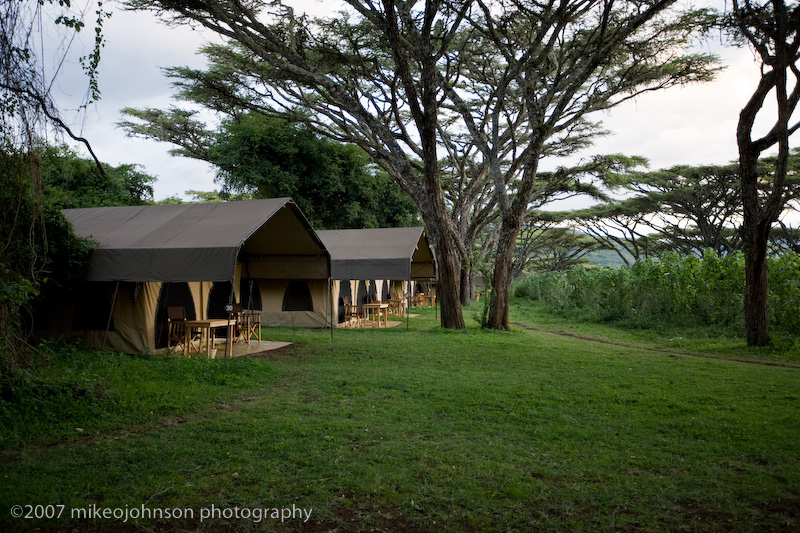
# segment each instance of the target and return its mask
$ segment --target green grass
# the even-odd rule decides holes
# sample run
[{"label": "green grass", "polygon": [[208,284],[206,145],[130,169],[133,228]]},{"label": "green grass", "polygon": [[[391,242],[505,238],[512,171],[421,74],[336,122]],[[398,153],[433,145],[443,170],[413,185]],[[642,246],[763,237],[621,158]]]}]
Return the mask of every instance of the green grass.
[{"label": "green grass", "polygon": [[[455,531],[540,530],[577,531],[792,531],[800,528],[800,373],[799,369],[703,358],[601,343],[516,326],[511,332],[441,330],[432,311],[423,311],[410,327],[376,331],[337,330],[332,341],[328,332],[284,329],[266,330],[267,337],[296,343],[266,359],[204,361],[94,354],[101,361],[94,365],[89,353],[59,358],[48,371],[79,383],[87,377],[98,395],[72,395],[58,401],[61,418],[29,427],[33,418],[3,418],[4,451],[0,452],[0,529],[134,529],[132,522],[69,519],[36,521],[10,518],[11,505],[59,504],[71,507],[187,508],[195,511],[195,520],[139,520],[144,528],[162,529]],[[310,522],[220,518],[200,523],[201,508],[313,508]],[[530,328],[565,330],[567,325],[538,315],[536,309],[516,306],[511,319]],[[579,333],[654,348],[662,341],[593,326]],[[120,413],[129,409],[130,423]]]},{"label": "green grass", "polygon": [[534,325],[539,329],[562,332],[611,340],[615,342],[634,344],[640,346],[669,351],[697,353],[709,356],[731,359],[760,361],[772,364],[786,363],[800,366],[800,338],[780,332],[773,332],[773,344],[765,347],[747,347],[743,331],[722,330],[706,327],[669,326],[641,328],[626,328],[624,324],[608,324],[576,319],[575,314],[548,312],[545,306],[527,299],[514,299],[511,305],[512,321]]}]

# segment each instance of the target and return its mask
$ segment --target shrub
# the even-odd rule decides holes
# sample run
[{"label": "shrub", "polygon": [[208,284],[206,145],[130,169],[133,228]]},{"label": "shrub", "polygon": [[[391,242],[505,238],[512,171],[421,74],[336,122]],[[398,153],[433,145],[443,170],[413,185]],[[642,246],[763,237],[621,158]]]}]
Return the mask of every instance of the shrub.
[{"label": "shrub", "polygon": [[[588,320],[622,322],[638,327],[673,326],[699,326],[726,329],[741,329],[744,325],[744,260],[741,252],[720,256],[708,249],[701,258],[668,253],[657,260],[647,259],[619,269],[575,267],[563,273],[546,272],[532,275],[515,283],[513,295],[538,301],[553,311],[577,314]],[[800,256],[795,253],[786,253],[769,259],[770,318],[772,327],[793,334],[800,334]]]}]

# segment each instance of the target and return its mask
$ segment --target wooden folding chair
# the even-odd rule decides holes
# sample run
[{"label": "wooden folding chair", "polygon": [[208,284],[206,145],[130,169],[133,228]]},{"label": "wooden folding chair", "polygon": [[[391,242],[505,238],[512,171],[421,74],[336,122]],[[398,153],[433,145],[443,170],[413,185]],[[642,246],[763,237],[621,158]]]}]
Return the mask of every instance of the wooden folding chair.
[{"label": "wooden folding chair", "polygon": [[[183,352],[183,345],[186,341],[186,315],[185,308],[181,306],[167,306],[167,312],[168,334],[168,348],[167,353],[171,354],[179,349]],[[193,349],[195,353],[199,353],[199,344],[201,340],[199,330],[190,332],[189,349],[189,354]]]},{"label": "wooden folding chair", "polygon": [[231,319],[234,323],[234,331],[233,338],[231,342],[234,343],[238,342],[240,339],[244,341],[248,344],[250,343],[248,317],[244,316],[242,305],[238,303],[232,304]]},{"label": "wooden folding chair", "polygon": [[248,329],[247,334],[248,342],[254,335],[261,345],[261,310],[246,310],[242,313],[247,315],[248,319]]},{"label": "wooden folding chair", "polygon": [[343,299],[343,303],[345,310],[345,321],[346,327],[361,327],[361,316],[357,305],[351,304],[350,299],[347,295]]}]

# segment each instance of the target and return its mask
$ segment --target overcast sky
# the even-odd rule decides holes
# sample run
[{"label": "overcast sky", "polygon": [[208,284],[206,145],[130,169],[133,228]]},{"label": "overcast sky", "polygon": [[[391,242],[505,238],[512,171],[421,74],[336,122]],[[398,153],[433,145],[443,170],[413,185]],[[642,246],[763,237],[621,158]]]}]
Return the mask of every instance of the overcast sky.
[{"label": "overcast sky", "polygon": [[[99,159],[110,164],[137,163],[148,173],[156,176],[155,198],[159,200],[172,195],[183,196],[186,190],[211,190],[219,187],[213,182],[214,174],[207,164],[188,159],[169,156],[169,144],[129,138],[114,124],[122,119],[119,110],[125,107],[144,107],[165,108],[171,104],[172,89],[161,71],[162,67],[183,66],[204,67],[204,62],[196,53],[198,47],[207,42],[199,32],[183,27],[167,27],[150,14],[125,12],[113,7],[114,14],[105,24],[106,45],[103,50],[100,74],[101,101],[90,109],[76,129],[89,139]],[[721,55],[726,68],[713,83],[676,88],[643,96],[599,117],[613,134],[598,141],[587,154],[618,153],[643,156],[649,159],[653,170],[679,164],[721,164],[736,160],[735,132],[738,114],[758,82],[758,68],[750,50],[714,47],[713,52]],[[332,10],[340,3],[329,0],[295,0],[298,8],[319,13]]]}]

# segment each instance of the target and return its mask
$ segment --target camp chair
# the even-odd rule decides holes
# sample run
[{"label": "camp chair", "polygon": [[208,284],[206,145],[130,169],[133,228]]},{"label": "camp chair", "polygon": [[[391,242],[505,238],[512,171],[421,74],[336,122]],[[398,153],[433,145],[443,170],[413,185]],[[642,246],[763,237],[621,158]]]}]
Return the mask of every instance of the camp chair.
[{"label": "camp chair", "polygon": [[343,303],[345,310],[345,321],[346,327],[351,327],[352,323],[356,327],[360,327],[361,323],[361,317],[357,305],[351,304],[350,299],[347,295],[343,299]]},{"label": "camp chair", "polygon": [[[181,306],[167,306],[167,312],[168,334],[168,353],[173,353],[179,349],[183,350],[183,345],[185,341],[185,323],[187,319],[185,308]],[[200,335],[199,330],[190,332],[189,353],[193,350],[199,354],[199,345],[194,343],[200,343]]]},{"label": "camp chair", "polygon": [[390,304],[389,313],[396,316],[400,316],[404,314],[405,300],[399,296],[393,291],[390,291],[389,296],[388,303]]},{"label": "camp chair", "polygon": [[249,309],[242,312],[248,316],[248,330],[246,334],[249,341],[254,335],[261,345],[261,311]]},{"label": "camp chair", "polygon": [[243,314],[243,309],[241,304],[237,303],[232,303],[231,319],[234,323],[234,331],[233,338],[231,342],[234,343],[238,342],[240,339],[249,344],[249,325],[246,318]]}]

